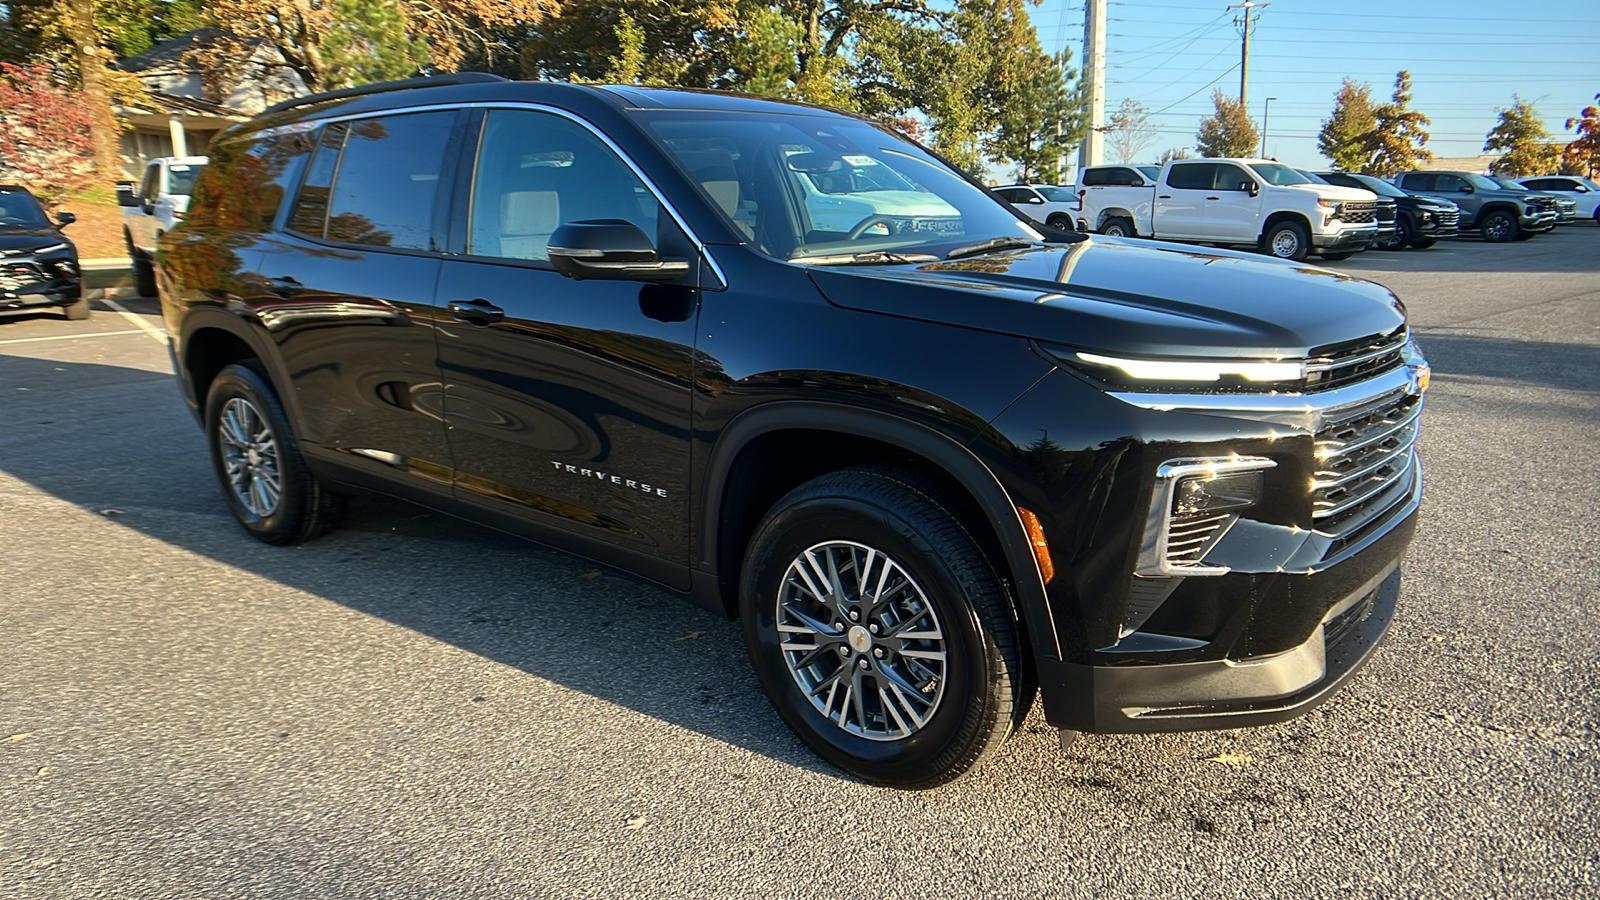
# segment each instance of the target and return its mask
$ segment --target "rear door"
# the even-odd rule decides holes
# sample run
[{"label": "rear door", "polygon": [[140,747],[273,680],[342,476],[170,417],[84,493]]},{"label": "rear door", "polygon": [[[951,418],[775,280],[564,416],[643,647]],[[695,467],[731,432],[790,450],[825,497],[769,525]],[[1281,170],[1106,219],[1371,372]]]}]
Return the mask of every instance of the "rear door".
[{"label": "rear door", "polygon": [[547,252],[551,234],[566,221],[623,219],[640,227],[665,257],[696,259],[694,249],[654,194],[616,150],[584,125],[550,111],[488,109],[473,129],[480,135],[470,164],[470,190],[461,189],[453,239],[463,254],[445,261],[437,297],[449,318],[440,330],[440,356],[446,390],[445,417],[455,458],[455,495],[546,541],[576,549],[604,559],[610,552],[634,568],[675,587],[687,588],[690,419],[698,295],[693,266],[684,286],[569,279],[554,271]]},{"label": "rear door", "polygon": [[308,453],[329,457],[385,483],[397,482],[426,494],[450,494],[450,456],[442,422],[442,397],[437,360],[435,296],[448,214],[442,175],[454,166],[466,114],[454,110],[388,114],[325,125],[283,230],[266,246],[259,265],[261,288],[250,301],[257,318],[278,346],[298,410],[300,436]]},{"label": "rear door", "polygon": [[1213,184],[1216,174],[1216,163],[1175,163],[1169,168],[1165,181],[1157,186],[1153,222],[1155,236],[1196,239],[1205,239],[1204,212],[1207,197],[1214,195]]}]

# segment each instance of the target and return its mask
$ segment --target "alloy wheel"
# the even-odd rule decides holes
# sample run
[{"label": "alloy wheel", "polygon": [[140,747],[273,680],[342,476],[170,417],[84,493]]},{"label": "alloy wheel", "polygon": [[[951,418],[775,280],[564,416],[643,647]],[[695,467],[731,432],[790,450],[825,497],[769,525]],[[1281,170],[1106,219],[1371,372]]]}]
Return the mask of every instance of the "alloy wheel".
[{"label": "alloy wheel", "polygon": [[943,696],[948,662],[946,637],[928,596],[901,565],[880,550],[856,542],[836,541],[814,545],[798,555],[786,569],[776,600],[776,623],[786,667],[812,706],[833,724],[855,736],[874,741],[891,741],[906,738],[923,728],[938,709]]},{"label": "alloy wheel", "polygon": [[266,519],[277,511],[282,493],[282,478],[278,443],[267,420],[253,404],[244,398],[236,397],[229,400],[223,408],[217,427],[227,480],[239,503],[253,515]]}]

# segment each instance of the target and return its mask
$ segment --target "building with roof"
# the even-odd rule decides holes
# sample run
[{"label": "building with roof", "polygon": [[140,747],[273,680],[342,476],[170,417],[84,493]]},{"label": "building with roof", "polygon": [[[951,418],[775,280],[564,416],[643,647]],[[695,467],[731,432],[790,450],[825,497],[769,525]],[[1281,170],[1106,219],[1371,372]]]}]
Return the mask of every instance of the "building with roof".
[{"label": "building with roof", "polygon": [[121,103],[114,108],[118,118],[132,127],[123,132],[121,151],[126,175],[136,177],[150,159],[167,156],[204,155],[216,134],[230,125],[245,120],[278,101],[310,94],[304,83],[269,42],[258,38],[239,38],[221,30],[208,28],[190,32],[120,61],[117,67],[138,77],[146,89],[146,96],[136,103]]}]

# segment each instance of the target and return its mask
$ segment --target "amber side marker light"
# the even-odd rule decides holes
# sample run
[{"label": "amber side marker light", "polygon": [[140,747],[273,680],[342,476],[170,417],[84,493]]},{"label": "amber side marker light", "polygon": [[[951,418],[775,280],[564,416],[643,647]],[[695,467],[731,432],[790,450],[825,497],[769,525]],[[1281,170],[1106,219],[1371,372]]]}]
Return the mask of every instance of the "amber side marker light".
[{"label": "amber side marker light", "polygon": [[1053,562],[1050,555],[1047,542],[1040,522],[1035,513],[1025,508],[1018,507],[1017,510],[1023,523],[1029,539],[1044,583],[1048,584],[1052,581],[1055,573]]}]

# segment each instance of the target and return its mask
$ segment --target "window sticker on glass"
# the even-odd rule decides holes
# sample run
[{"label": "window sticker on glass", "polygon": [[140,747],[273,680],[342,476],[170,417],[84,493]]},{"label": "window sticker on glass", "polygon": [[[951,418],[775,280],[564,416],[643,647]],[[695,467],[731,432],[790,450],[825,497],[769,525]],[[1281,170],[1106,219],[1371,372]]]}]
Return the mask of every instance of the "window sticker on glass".
[{"label": "window sticker on glass", "polygon": [[860,155],[843,155],[843,160],[851,165],[858,166],[874,166],[878,164],[876,160],[868,156]]}]

